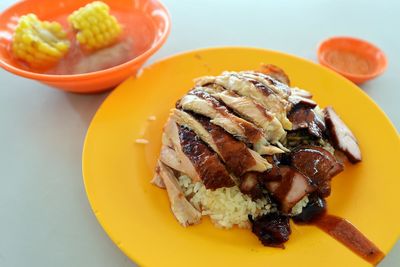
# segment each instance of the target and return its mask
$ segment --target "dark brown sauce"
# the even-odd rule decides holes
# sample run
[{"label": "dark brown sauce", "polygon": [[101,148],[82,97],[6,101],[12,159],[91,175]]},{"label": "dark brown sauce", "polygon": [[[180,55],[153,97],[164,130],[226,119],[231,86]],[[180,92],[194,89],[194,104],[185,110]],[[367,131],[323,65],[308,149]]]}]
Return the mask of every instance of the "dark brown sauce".
[{"label": "dark brown sauce", "polygon": [[383,252],[375,245],[369,240],[355,227],[351,223],[344,219],[336,216],[326,214],[313,222],[314,226],[315,225],[328,234],[344,245],[355,253],[373,265],[377,265],[385,256]]}]

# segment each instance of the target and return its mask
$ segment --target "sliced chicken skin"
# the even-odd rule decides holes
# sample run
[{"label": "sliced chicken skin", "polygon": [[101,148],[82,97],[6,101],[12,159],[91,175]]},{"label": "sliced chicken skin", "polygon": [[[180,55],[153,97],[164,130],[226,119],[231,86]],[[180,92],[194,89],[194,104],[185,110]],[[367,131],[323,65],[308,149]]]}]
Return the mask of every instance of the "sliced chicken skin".
[{"label": "sliced chicken skin", "polygon": [[224,106],[209,94],[199,89],[194,89],[196,90],[191,91],[180,100],[180,105],[182,109],[192,111],[207,117],[211,118],[213,123],[218,125],[222,127],[232,134],[239,136],[251,143],[266,142],[264,137],[262,131],[250,123],[230,113],[225,106]]},{"label": "sliced chicken skin", "polygon": [[280,82],[288,86],[290,86],[290,80],[288,76],[284,71],[284,70],[280,68],[275,65],[271,64],[261,64],[260,71],[262,73],[266,75],[270,76]]},{"label": "sliced chicken skin", "polygon": [[159,161],[157,165],[156,171],[162,179],[167,191],[171,206],[171,209],[175,217],[182,226],[187,226],[198,223],[202,216],[200,212],[193,207],[191,203],[187,200],[172,170],[166,165]]},{"label": "sliced chicken skin", "polygon": [[225,166],[220,160],[217,154],[208,148],[208,146],[191,130],[185,127],[181,126],[179,128],[179,136],[182,147],[183,153],[190,159],[204,184],[206,188],[212,190],[223,187],[231,187],[235,185],[235,181],[233,179],[230,175]]},{"label": "sliced chicken skin", "polygon": [[290,112],[289,116],[288,117],[289,119],[292,123],[292,130],[307,129],[308,133],[317,138],[321,138],[323,137],[323,133],[325,130],[325,123],[318,117],[313,109],[306,108],[300,107]]},{"label": "sliced chicken skin", "polygon": [[197,89],[191,91],[178,102],[177,107],[189,111],[205,116],[211,119],[211,123],[218,125],[237,138],[245,142],[253,145],[255,151],[261,154],[266,154],[283,153],[282,149],[269,145],[262,130],[251,123],[233,114],[222,104],[216,99],[209,94],[197,88]]},{"label": "sliced chicken skin", "polygon": [[[183,153],[179,135],[179,129],[177,124],[175,120],[170,117],[164,127],[164,131],[162,141],[164,146],[168,147],[172,150],[162,151],[165,152],[161,154],[161,159],[164,163],[172,168],[177,167],[175,165],[177,161],[180,163],[177,170],[185,174],[190,177],[192,181],[197,182],[195,181],[200,181],[200,177],[195,168],[193,164],[187,156]],[[173,158],[178,159],[171,162],[167,160]],[[173,155],[166,155],[169,153],[173,153]]]},{"label": "sliced chicken skin", "polygon": [[[276,94],[273,90],[266,88],[263,84],[259,82],[259,88],[250,81],[236,72],[224,72],[223,74],[212,79],[208,76],[206,82],[203,82],[201,79],[197,80],[197,85],[204,85],[214,83],[221,86],[227,90],[232,91],[236,93],[241,96],[246,96],[251,98],[255,101],[261,105],[267,110],[277,116],[278,119],[281,123],[285,129],[291,129],[291,125],[290,121],[286,117],[286,110],[288,105],[287,101]],[[254,78],[253,81],[257,82]]]},{"label": "sliced chicken skin", "polygon": [[224,103],[224,104],[239,114],[245,119],[252,122],[257,126],[263,129],[266,140],[274,144],[285,138],[286,134],[281,124],[271,113],[267,111],[260,105],[255,102],[250,98],[245,96],[240,96],[232,92],[226,91],[212,95],[219,99]]},{"label": "sliced chicken skin", "polygon": [[[251,150],[243,143],[237,140],[232,136],[220,127],[211,123],[208,118],[200,115],[193,115],[181,110],[173,109],[172,112],[172,116],[179,125],[186,126],[192,130],[208,145],[219,155],[226,164],[228,169],[232,171],[236,176],[240,176],[244,173],[250,171],[254,171],[263,172],[272,166],[269,163],[257,153]],[[241,157],[237,157],[237,155],[241,155]]]},{"label": "sliced chicken skin", "polygon": [[[261,89],[269,92],[271,90],[274,94],[278,95],[284,99],[287,100],[290,95],[291,95],[291,91],[290,87],[283,83],[268,75],[266,75],[260,72],[250,71],[243,71],[238,74],[242,75],[253,82],[254,84],[254,80],[262,84],[265,88]],[[287,105],[287,102],[283,101],[282,103]]]},{"label": "sliced chicken skin", "polygon": [[309,194],[315,191],[316,187],[312,185],[311,181],[310,179],[294,169],[293,167],[281,165],[282,166],[276,166],[268,172],[261,178],[263,182],[266,187],[272,194],[273,198],[279,202],[281,211],[285,213],[290,213],[292,208],[302,199]]},{"label": "sliced chicken skin", "polygon": [[344,152],[347,157],[352,163],[356,163],[362,160],[361,153],[358,143],[357,139],[351,131],[347,126],[340,118],[332,107],[326,107],[324,110],[324,114],[326,122],[329,135],[333,145],[343,152]]},{"label": "sliced chicken skin", "polygon": [[331,190],[330,186],[330,182],[332,178],[343,170],[343,165],[337,161],[335,157],[330,153],[326,150],[320,147],[314,146],[302,146],[291,152],[290,158],[291,162],[291,166],[297,169],[297,170],[311,179],[313,183],[317,186],[317,190],[320,196],[325,197],[329,196]]}]

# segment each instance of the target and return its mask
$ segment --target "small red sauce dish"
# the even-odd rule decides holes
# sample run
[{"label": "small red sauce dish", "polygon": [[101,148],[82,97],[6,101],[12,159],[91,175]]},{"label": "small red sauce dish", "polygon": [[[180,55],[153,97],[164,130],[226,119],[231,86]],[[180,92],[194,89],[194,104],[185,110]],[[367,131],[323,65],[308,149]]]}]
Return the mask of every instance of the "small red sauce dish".
[{"label": "small red sauce dish", "polygon": [[[170,31],[170,18],[168,12],[164,6],[156,0],[101,0],[110,7],[110,11],[121,23],[123,27],[123,34],[132,40],[132,56],[122,63],[96,71],[75,74],[49,73],[38,72],[25,66],[15,58],[10,48],[14,32],[19,19],[23,15],[30,13],[36,14],[39,19],[59,22],[66,30],[68,27],[67,16],[76,10],[95,0],[25,0],[17,3],[0,13],[0,67],[19,76],[39,81],[56,88],[66,91],[80,93],[92,93],[109,90],[137,72],[147,60],[151,56],[165,43]],[[75,61],[75,57],[69,57]]]},{"label": "small red sauce dish", "polygon": [[349,37],[333,37],[323,41],[318,47],[317,52],[319,63],[337,72],[357,84],[363,83],[378,76],[384,72],[387,66],[387,60],[382,50],[368,42],[360,39]]}]

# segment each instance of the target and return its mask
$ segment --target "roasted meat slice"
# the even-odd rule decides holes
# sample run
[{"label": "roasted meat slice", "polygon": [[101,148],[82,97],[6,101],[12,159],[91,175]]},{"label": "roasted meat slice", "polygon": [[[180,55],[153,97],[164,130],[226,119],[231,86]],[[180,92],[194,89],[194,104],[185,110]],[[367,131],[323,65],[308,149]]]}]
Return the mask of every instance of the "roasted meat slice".
[{"label": "roasted meat slice", "polygon": [[289,101],[292,105],[292,109],[303,108],[307,108],[312,109],[316,107],[317,105],[317,104],[314,100],[300,96],[296,95],[293,95],[289,96]]},{"label": "roasted meat slice", "polygon": [[156,172],[162,179],[167,191],[171,206],[171,210],[178,221],[182,226],[186,226],[198,223],[201,218],[201,213],[193,207],[191,203],[187,200],[172,170],[166,165],[159,161],[156,168]]},{"label": "roasted meat slice", "polygon": [[[200,178],[193,164],[187,156],[183,152],[179,135],[179,131],[178,126],[175,120],[170,117],[165,125],[162,140],[163,144],[163,148],[161,152],[160,160],[165,164],[185,174],[190,177],[193,182],[200,181]],[[177,168],[177,161],[179,164]]]},{"label": "roasted meat slice", "polygon": [[275,65],[271,64],[261,64],[260,71],[262,73],[266,75],[270,76],[280,82],[288,86],[290,86],[290,80],[288,76],[284,71],[284,70]]},{"label": "roasted meat slice", "polygon": [[240,185],[239,187],[241,192],[248,195],[252,197],[252,199],[258,199],[263,197],[263,195],[262,188],[258,180],[258,177],[259,173],[251,172],[244,174],[241,178]]},{"label": "roasted meat slice", "polygon": [[177,107],[187,111],[190,111],[210,118],[212,123],[221,127],[226,131],[244,142],[252,144],[256,151],[261,154],[267,154],[282,153],[282,149],[270,145],[266,139],[262,130],[251,123],[233,114],[220,102],[209,94],[199,88],[191,91],[178,102]]},{"label": "roasted meat slice", "polygon": [[317,191],[322,197],[326,197],[330,195],[330,182],[332,178],[343,170],[343,165],[337,161],[335,157],[331,153],[324,149],[320,147],[314,146],[302,146],[292,151],[290,157],[291,161],[291,165],[295,168],[300,172],[311,179],[313,183],[318,187]]},{"label": "roasted meat slice", "polygon": [[317,138],[321,138],[323,137],[323,133],[325,130],[325,123],[318,117],[313,109],[305,108],[298,108],[292,111],[291,111],[288,117],[289,119],[292,123],[292,130],[296,130],[305,129],[307,130],[309,134]]},{"label": "roasted meat slice", "polygon": [[[246,172],[253,171],[262,172],[266,170],[271,166],[266,159],[262,158],[259,154],[249,148],[243,143],[239,141],[220,127],[211,123],[209,118],[196,114],[190,114],[182,110],[172,109],[172,116],[179,125],[188,127],[192,130],[209,146],[218,154],[225,163],[228,169],[234,173],[238,177],[242,175]],[[236,155],[242,155],[239,157]]]},{"label": "roasted meat slice", "polygon": [[280,210],[284,213],[289,214],[294,206],[301,200],[306,196],[316,190],[316,187],[312,183],[310,179],[294,169],[293,167],[281,165],[282,166],[276,166],[269,171],[267,171],[261,179],[265,186],[272,195],[272,196],[280,205]]},{"label": "roasted meat slice", "polygon": [[289,217],[285,215],[277,213],[271,213],[266,215],[261,216],[254,219],[250,217],[249,218],[252,225],[252,231],[259,239],[264,246],[268,246],[275,247],[284,248],[284,243],[289,240],[291,232],[289,221]]},{"label": "roasted meat slice", "polygon": [[224,164],[220,160],[217,154],[210,150],[206,144],[191,130],[185,127],[181,126],[179,128],[179,136],[182,148],[183,153],[190,159],[204,184],[207,189],[212,189],[212,190],[223,187],[231,187],[235,185],[235,182],[228,172]]},{"label": "roasted meat slice", "polygon": [[346,125],[340,118],[332,107],[326,107],[324,110],[325,119],[330,138],[334,146],[340,150],[345,153],[345,154],[352,163],[357,163],[362,159],[360,150],[357,139],[351,131]]}]

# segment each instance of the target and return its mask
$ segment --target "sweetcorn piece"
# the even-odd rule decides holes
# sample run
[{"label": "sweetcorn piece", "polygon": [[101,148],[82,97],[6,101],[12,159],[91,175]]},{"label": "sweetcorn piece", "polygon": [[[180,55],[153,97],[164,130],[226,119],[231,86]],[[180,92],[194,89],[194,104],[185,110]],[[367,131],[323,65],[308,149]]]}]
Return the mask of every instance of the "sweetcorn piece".
[{"label": "sweetcorn piece", "polygon": [[122,27],[118,22],[116,18],[109,13],[109,6],[103,2],[95,1],[75,11],[68,17],[68,21],[77,32],[76,38],[78,42],[88,50],[97,50],[111,45],[117,41],[122,31]]},{"label": "sweetcorn piece", "polygon": [[28,15],[21,16],[13,36],[12,46],[12,50],[15,56],[29,64],[33,68],[41,69],[50,67],[54,65],[68,52],[70,45],[65,32],[60,24],[56,22],[40,21],[35,14],[26,14]]}]

